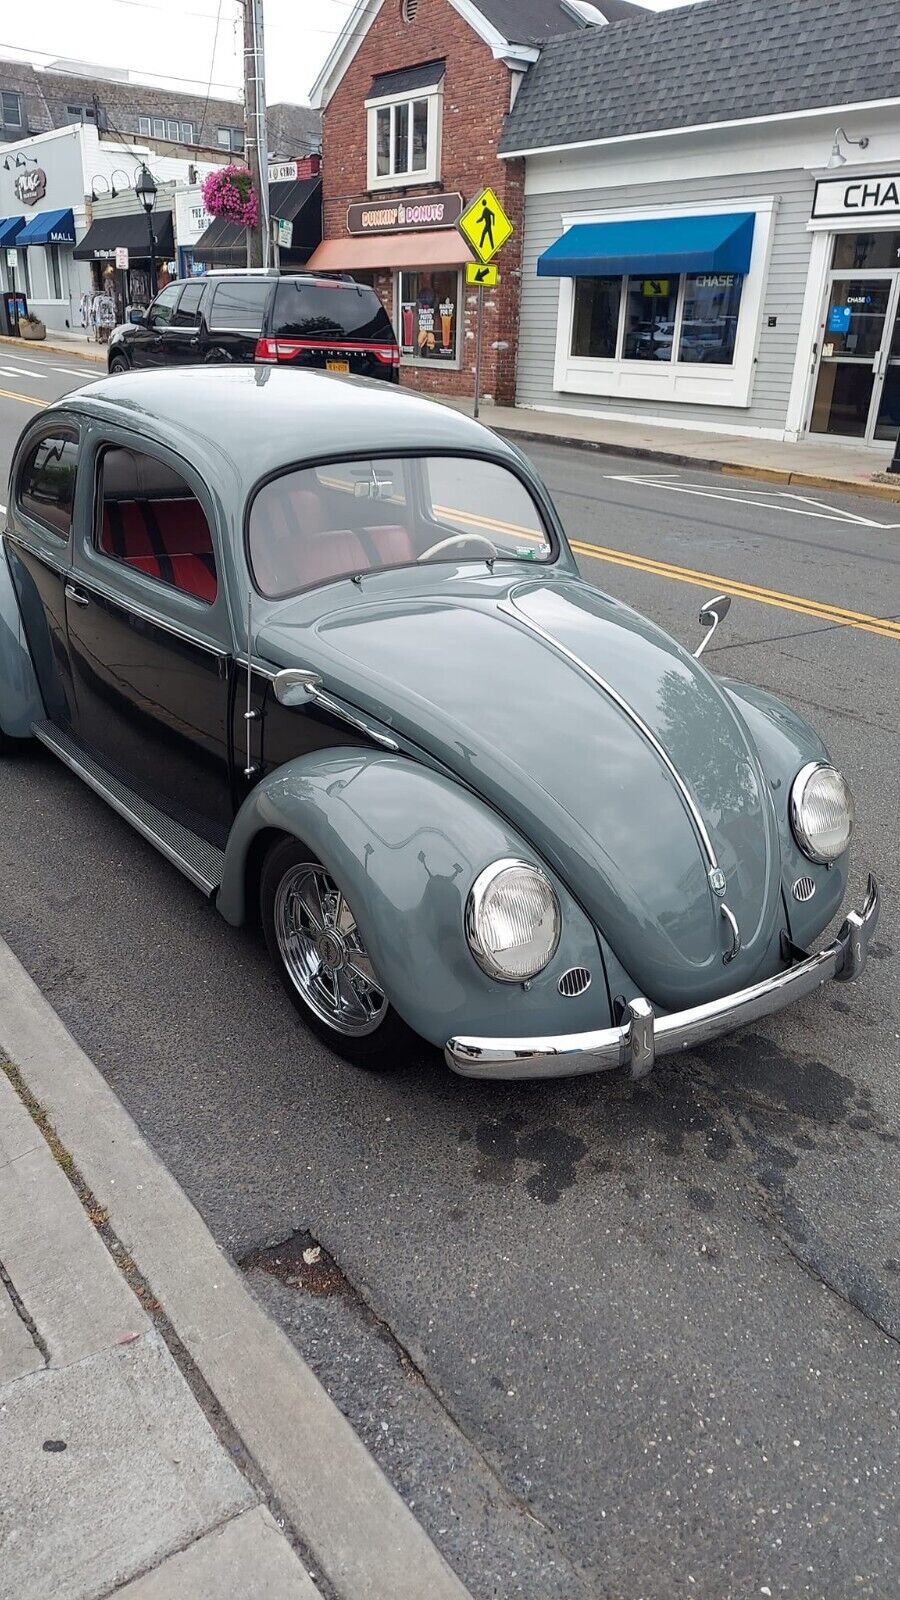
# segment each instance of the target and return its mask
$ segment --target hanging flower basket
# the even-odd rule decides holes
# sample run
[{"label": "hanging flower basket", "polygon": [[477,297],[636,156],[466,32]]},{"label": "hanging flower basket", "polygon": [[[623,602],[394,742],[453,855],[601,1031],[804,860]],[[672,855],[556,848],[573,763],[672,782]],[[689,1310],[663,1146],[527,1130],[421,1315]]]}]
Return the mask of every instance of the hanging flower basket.
[{"label": "hanging flower basket", "polygon": [[252,184],[251,174],[247,169],[232,165],[217,168],[206,177],[202,185],[202,196],[204,207],[210,215],[224,217],[246,227],[256,227],[259,216],[258,196]]}]

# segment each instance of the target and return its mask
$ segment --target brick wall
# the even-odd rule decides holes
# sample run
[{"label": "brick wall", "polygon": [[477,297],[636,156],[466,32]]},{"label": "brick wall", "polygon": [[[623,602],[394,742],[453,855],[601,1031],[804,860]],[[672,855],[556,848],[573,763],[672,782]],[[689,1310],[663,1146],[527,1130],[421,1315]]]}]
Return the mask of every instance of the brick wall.
[{"label": "brick wall", "polygon": [[[404,24],[399,0],[390,0],[381,9],[323,114],[323,238],[345,238],[347,204],[367,198],[367,122],[364,104],[374,75],[442,58],[447,61],[443,87],[443,124],[439,183],[371,192],[373,198],[406,199],[439,191],[461,191],[467,204],[487,183],[493,187],[517,231],[497,259],[501,280],[497,290],[486,290],[483,341],[482,395],[503,404],[514,404],[516,349],[520,292],[524,163],[498,161],[495,150],[509,106],[511,74],[446,0],[420,0],[414,21]],[[419,390],[467,395],[473,394],[476,291],[466,292],[463,282],[464,307],[459,371],[440,366],[403,366],[400,381]],[[395,323],[392,274],[376,273],[374,283]],[[507,350],[497,350],[497,342],[507,342]]]}]

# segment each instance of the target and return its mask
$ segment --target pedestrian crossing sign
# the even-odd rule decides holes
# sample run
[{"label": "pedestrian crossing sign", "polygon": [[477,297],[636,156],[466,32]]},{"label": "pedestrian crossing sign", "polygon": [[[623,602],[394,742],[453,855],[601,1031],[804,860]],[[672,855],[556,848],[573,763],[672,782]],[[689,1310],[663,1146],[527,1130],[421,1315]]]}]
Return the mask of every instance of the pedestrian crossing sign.
[{"label": "pedestrian crossing sign", "polygon": [[503,209],[495,193],[490,187],[486,187],[470,204],[459,219],[458,227],[481,263],[489,263],[513,234],[513,225]]},{"label": "pedestrian crossing sign", "polygon": [[466,265],[466,284],[485,287],[495,287],[499,280],[499,270],[496,264],[483,264],[469,261]]}]

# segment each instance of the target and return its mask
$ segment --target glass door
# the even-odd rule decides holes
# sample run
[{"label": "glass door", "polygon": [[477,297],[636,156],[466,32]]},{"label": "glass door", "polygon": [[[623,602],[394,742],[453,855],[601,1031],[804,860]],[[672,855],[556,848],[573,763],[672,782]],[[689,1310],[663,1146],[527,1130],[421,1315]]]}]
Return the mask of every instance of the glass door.
[{"label": "glass door", "polygon": [[876,393],[877,407],[874,415],[872,436],[875,440],[896,441],[900,432],[900,291],[898,291],[890,342],[885,341],[881,354],[880,397]]},{"label": "glass door", "polygon": [[890,437],[887,419],[881,420],[886,373],[891,372],[889,409],[900,410],[900,341],[897,330],[897,304],[900,280],[895,272],[876,275],[843,276],[832,275],[809,431],[867,440]]}]

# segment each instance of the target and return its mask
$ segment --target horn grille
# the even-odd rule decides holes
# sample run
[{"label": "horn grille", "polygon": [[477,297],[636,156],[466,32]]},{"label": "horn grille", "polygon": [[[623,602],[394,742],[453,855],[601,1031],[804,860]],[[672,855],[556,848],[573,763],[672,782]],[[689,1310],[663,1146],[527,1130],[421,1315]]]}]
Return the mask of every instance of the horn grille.
[{"label": "horn grille", "polygon": [[591,983],[591,973],[584,967],[575,967],[566,971],[560,978],[558,982],[559,993],[564,997],[571,998],[583,994],[589,987]]}]

